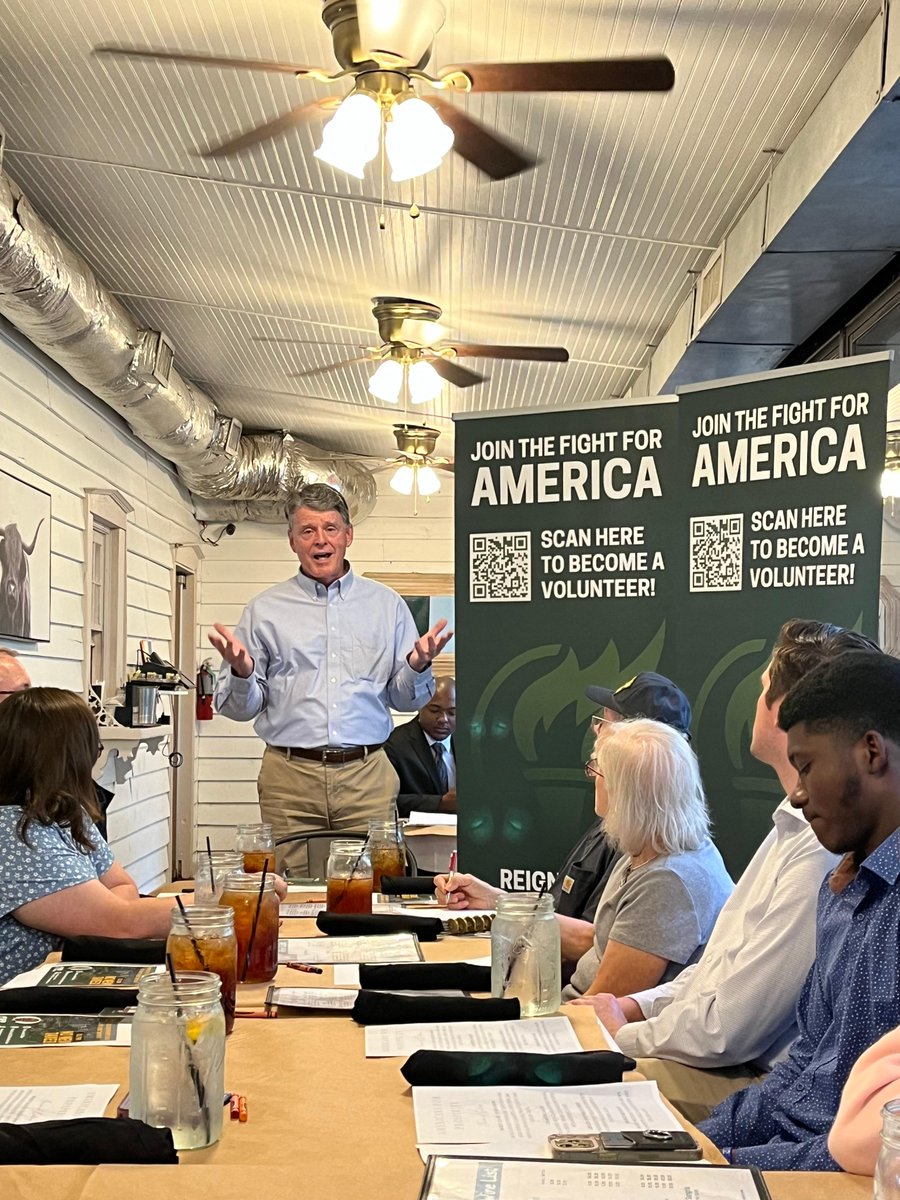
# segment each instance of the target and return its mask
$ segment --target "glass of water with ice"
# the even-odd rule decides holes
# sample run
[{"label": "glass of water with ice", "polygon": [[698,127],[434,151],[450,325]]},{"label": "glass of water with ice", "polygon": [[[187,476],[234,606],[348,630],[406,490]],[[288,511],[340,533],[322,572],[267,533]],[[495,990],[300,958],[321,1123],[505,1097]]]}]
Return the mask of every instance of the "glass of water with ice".
[{"label": "glass of water with ice", "polygon": [[143,979],[139,985],[138,1006],[133,1022],[130,1068],[130,1115],[156,1127],[170,1128],[176,1150],[198,1149],[214,1143],[220,1138],[223,1115],[225,1020],[220,1000],[220,977],[209,972],[180,972],[173,983],[168,975],[158,974]]}]

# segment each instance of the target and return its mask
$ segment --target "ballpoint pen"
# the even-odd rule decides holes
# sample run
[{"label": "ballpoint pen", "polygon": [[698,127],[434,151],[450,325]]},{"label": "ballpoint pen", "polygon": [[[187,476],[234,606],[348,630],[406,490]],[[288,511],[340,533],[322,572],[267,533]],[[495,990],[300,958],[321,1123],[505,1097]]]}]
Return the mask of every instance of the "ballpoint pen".
[{"label": "ballpoint pen", "polygon": [[457,851],[455,850],[450,854],[449,868],[446,891],[448,900],[454,889],[454,875],[456,871],[457,861]]}]

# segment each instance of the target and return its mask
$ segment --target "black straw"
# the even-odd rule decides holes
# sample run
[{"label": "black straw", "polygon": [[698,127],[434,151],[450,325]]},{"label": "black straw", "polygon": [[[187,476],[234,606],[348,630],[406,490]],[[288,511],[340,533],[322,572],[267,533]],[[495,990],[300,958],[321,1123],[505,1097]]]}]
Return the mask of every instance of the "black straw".
[{"label": "black straw", "polygon": [[241,983],[245,982],[249,966],[251,954],[256,934],[265,885],[268,866],[268,860],[266,860],[263,868],[257,903],[250,935],[245,956],[241,977]]},{"label": "black straw", "polygon": [[195,936],[187,916],[186,910],[180,896],[176,896],[176,901],[188,932],[195,955],[200,965],[200,970],[207,971],[207,966],[202,951]]},{"label": "black straw", "polygon": [[[199,1069],[194,1059],[193,1047],[186,1029],[185,1034],[189,1071],[194,1087],[207,1141],[208,1142],[211,1136],[210,1121],[210,1114],[207,1102],[205,1088],[201,1079]],[[166,963],[176,999],[178,1001],[178,983],[171,954],[166,954]],[[179,1003],[176,1009],[176,1015],[180,1021],[184,1021],[185,1014]]]}]

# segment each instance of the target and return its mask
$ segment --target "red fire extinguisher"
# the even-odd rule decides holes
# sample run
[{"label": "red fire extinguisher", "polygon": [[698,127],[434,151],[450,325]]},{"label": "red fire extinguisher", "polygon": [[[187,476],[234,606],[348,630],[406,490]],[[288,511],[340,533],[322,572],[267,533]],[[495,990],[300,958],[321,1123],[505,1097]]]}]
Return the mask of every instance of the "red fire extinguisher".
[{"label": "red fire extinguisher", "polygon": [[216,677],[211,667],[210,660],[206,659],[202,664],[196,679],[196,716],[198,721],[212,720],[214,714],[213,709],[213,699]]}]

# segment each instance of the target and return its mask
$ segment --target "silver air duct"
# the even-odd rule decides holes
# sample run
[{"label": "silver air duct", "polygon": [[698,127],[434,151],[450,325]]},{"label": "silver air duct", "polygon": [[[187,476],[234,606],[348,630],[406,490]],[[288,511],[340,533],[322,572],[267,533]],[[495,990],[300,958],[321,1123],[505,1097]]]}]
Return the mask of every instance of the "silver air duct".
[{"label": "silver air duct", "polygon": [[281,523],[287,493],[307,482],[327,482],[343,491],[354,522],[361,522],[373,509],[377,492],[371,473],[354,460],[332,456],[296,441],[287,433],[243,434],[239,420],[221,415],[210,397],[181,377],[172,364],[172,351],[161,334],[140,329],[131,314],[99,283],[89,266],[38,216],[18,187],[0,172],[0,312],[33,343],[105,403],[122,415],[138,437],[174,465],[195,499],[198,518],[208,520],[248,519]]}]

